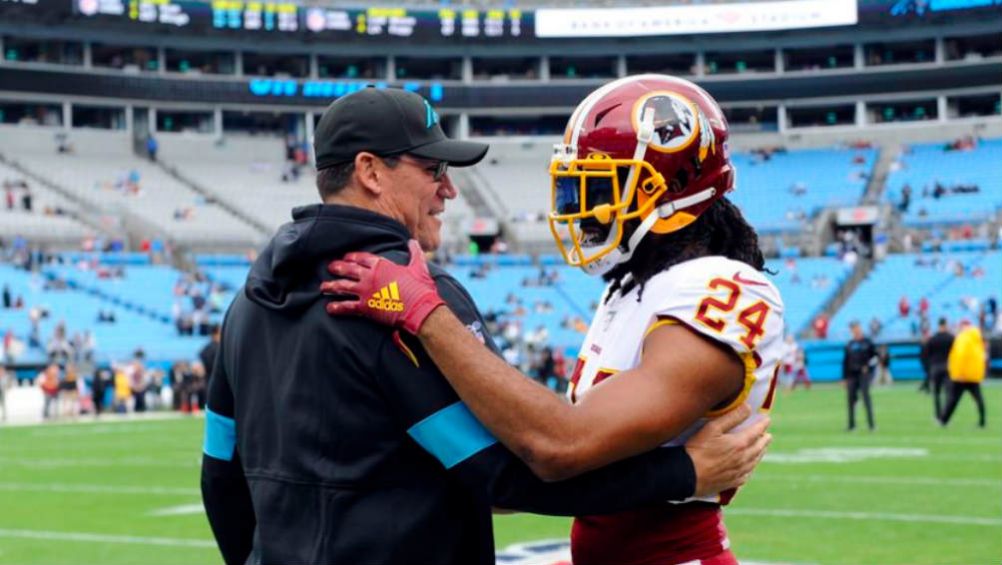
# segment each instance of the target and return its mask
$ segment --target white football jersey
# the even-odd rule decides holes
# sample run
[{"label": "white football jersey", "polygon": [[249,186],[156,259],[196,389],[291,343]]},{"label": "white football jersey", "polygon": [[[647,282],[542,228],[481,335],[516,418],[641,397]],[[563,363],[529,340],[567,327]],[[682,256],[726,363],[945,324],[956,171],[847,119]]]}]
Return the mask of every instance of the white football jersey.
[{"label": "white football jersey", "polygon": [[[746,368],[744,386],[739,396],[726,406],[710,412],[665,445],[681,445],[710,419],[747,402],[756,412],[738,427],[749,425],[771,409],[776,387],[775,379],[785,350],[784,337],[783,304],[778,291],[762,274],[747,264],[719,256],[711,256],[680,263],[654,276],[646,283],[641,299],[637,300],[639,289],[637,285],[624,295],[617,292],[606,301],[607,288],[581,349],[568,390],[569,399],[574,402],[584,397],[594,386],[618,372],[628,370],[640,364],[643,342],[651,330],[666,324],[684,324],[690,329],[724,344],[734,350]],[[733,492],[700,499],[727,504]]]}]

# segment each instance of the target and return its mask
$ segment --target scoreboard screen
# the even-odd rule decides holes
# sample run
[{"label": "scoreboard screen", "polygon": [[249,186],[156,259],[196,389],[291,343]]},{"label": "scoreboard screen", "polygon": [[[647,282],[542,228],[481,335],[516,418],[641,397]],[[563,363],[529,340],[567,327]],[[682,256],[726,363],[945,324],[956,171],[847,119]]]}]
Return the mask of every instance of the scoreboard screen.
[{"label": "scoreboard screen", "polygon": [[283,36],[291,39],[361,43],[374,40],[446,44],[456,42],[545,41],[558,38],[633,37],[767,31],[833,26],[881,26],[889,24],[919,25],[964,19],[971,21],[1002,16],[1002,0],[752,0],[698,4],[677,0],[654,6],[522,10],[514,8],[475,9],[462,7],[416,8],[359,2],[360,7],[308,6],[281,0],[0,0],[0,26],[7,33],[21,22],[47,25],[72,25],[104,31],[133,31],[138,27],[171,34],[232,37]]},{"label": "scoreboard screen", "polygon": [[350,9],[300,6],[291,2],[230,0],[213,0],[206,2],[187,0],[65,0],[72,3],[72,13],[76,21],[92,21],[106,24],[125,23],[138,23],[171,28],[180,28],[197,33],[217,31],[308,35],[319,39],[348,40],[371,37],[390,38],[394,37],[433,41],[454,38],[480,39],[520,37],[526,28],[531,28],[530,14],[516,9],[411,9],[400,7],[375,7]]}]

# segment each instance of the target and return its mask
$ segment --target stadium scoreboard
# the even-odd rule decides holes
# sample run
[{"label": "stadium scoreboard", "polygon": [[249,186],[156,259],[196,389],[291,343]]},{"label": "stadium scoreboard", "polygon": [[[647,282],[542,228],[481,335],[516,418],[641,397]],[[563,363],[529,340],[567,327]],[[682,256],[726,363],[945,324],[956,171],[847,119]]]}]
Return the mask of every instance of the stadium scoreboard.
[{"label": "stadium scoreboard", "polygon": [[1002,11],[1002,0],[755,0],[694,4],[679,1],[639,7],[567,8],[546,9],[488,8],[482,9],[445,5],[436,8],[360,2],[358,7],[305,5],[286,0],[0,0],[0,28],[26,23],[69,25],[103,31],[133,31],[140,29],[169,34],[258,38],[265,36],[280,37],[307,42],[353,43],[396,41],[405,44],[468,42],[543,41],[550,39],[620,38],[786,30],[862,25],[880,26],[953,20],[955,16],[973,19],[997,17]]},{"label": "stadium scoreboard", "polygon": [[225,30],[239,32],[273,32],[277,34],[303,34],[331,40],[345,40],[361,37],[394,37],[431,40],[454,37],[477,38],[518,38],[529,22],[523,20],[527,15],[516,9],[492,9],[486,10],[445,8],[433,10],[398,7],[375,7],[351,9],[320,7],[304,7],[293,3],[234,0],[213,0],[209,2],[186,0],[72,0],[72,13],[79,19],[116,23],[139,23],[180,28],[198,33],[214,30]]}]

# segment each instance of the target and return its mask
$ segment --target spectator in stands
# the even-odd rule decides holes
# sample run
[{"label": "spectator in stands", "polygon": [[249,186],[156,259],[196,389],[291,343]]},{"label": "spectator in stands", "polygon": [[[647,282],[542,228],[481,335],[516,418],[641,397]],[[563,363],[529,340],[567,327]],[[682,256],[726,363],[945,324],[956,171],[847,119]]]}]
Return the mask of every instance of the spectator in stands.
[{"label": "spectator in stands", "polygon": [[192,312],[191,318],[193,327],[193,331],[197,331],[197,335],[202,336],[209,336],[211,332],[211,324],[207,310],[204,306],[203,308],[197,309]]},{"label": "spectator in stands", "polygon": [[3,186],[5,194],[5,199],[6,207],[8,211],[13,211],[15,207],[15,197],[13,187],[9,181],[5,180]]},{"label": "spectator in stands", "polygon": [[556,387],[555,363],[552,348],[548,346],[542,348],[540,355],[539,360],[535,368],[536,380],[554,391]]},{"label": "spectator in stands", "polygon": [[58,401],[60,368],[58,364],[54,363],[49,363],[43,371],[38,374],[37,379],[43,394],[43,408],[42,417],[46,420],[58,416]]},{"label": "spectator in stands", "polygon": [[827,337],[829,326],[829,320],[826,314],[823,313],[818,316],[815,319],[812,326],[816,337],[820,339],[826,339]]},{"label": "spectator in stands", "polygon": [[869,325],[870,337],[873,338],[877,338],[882,330],[882,324],[880,320],[875,316],[870,319]]},{"label": "spectator in stands", "polygon": [[11,309],[13,305],[12,297],[9,285],[5,283],[3,287],[2,294],[2,305],[4,309]]},{"label": "spectator in stands", "polygon": [[959,333],[955,338],[948,357],[948,371],[951,380],[948,399],[941,418],[941,425],[945,427],[949,422],[963,393],[970,392],[976,403],[979,415],[978,426],[984,429],[986,425],[985,407],[981,389],[981,383],[985,377],[988,360],[987,349],[980,330],[965,320],[961,320]]},{"label": "spectator in stands", "polygon": [[842,372],[842,378],[848,393],[848,422],[847,431],[854,431],[856,427],[855,416],[855,407],[860,395],[862,395],[869,430],[873,432],[876,428],[873,413],[873,408],[870,396],[870,386],[875,367],[878,361],[876,350],[871,340],[864,335],[860,323],[854,320],[850,324],[852,338],[845,347]]},{"label": "spectator in stands", "polygon": [[152,134],[148,134],[146,141],[146,150],[148,158],[152,162],[157,162],[158,143]]},{"label": "spectator in stands", "polygon": [[902,295],[899,301],[898,305],[899,315],[903,318],[907,318],[910,312],[910,301],[906,295]]},{"label": "spectator in stands", "polygon": [[919,302],[918,308],[918,312],[920,317],[924,317],[928,315],[930,304],[928,299],[926,296],[922,296]]},{"label": "spectator in stands", "polygon": [[46,351],[49,361],[58,363],[62,366],[74,358],[74,353],[72,345],[66,336],[65,324],[61,321],[55,328],[52,336],[46,346]]},{"label": "spectator in stands", "polygon": [[912,190],[909,184],[905,184],[902,188],[901,193],[901,200],[898,205],[898,210],[903,213],[907,212],[910,206]]},{"label": "spectator in stands", "polygon": [[22,208],[25,212],[32,212],[33,206],[33,195],[29,189],[25,188],[23,191],[21,196]]},{"label": "spectator in stands", "polygon": [[938,321],[937,332],[924,343],[924,356],[928,365],[928,375],[929,383],[926,388],[933,395],[934,416],[937,420],[941,419],[943,413],[942,406],[942,393],[948,380],[948,357],[955,337],[949,330],[948,320],[942,316]]}]

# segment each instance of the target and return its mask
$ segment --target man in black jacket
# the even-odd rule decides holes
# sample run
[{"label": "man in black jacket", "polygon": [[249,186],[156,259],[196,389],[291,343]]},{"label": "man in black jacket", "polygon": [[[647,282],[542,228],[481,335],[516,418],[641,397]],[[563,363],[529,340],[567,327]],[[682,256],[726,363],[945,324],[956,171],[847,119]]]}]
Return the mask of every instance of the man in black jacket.
[{"label": "man in black jacket", "polygon": [[853,338],[847,343],[844,353],[842,376],[848,393],[848,431],[854,431],[856,426],[855,421],[855,409],[858,397],[862,396],[867,418],[868,427],[870,431],[874,431],[875,427],[870,391],[871,381],[878,358],[874,344],[864,334],[859,321],[851,321],[850,328]]},{"label": "man in black jacket", "polygon": [[[731,435],[722,432],[748,415],[741,411],[720,419],[682,448],[659,449],[565,481],[548,483],[534,475],[534,460],[521,461],[495,439],[470,413],[414,338],[361,319],[330,319],[323,309],[328,299],[319,292],[329,259],[359,248],[401,263],[408,262],[408,238],[415,237],[426,251],[438,247],[444,201],[457,196],[445,168],[475,164],[486,154],[486,145],[447,140],[431,107],[419,96],[401,91],[367,89],[332,103],[316,129],[318,188],[325,204],[295,209],[293,222],[282,227],[253,265],[246,284],[226,314],[209,394],[201,487],[209,520],[226,563],[435,564],[494,564],[490,506],[562,515],[611,512],[666,500],[677,500],[744,482],[770,439],[761,425]],[[431,269],[441,297],[464,323],[495,352],[497,346],[479,330],[486,325],[465,290],[442,269]],[[390,285],[369,299],[387,309],[403,308],[398,289]]]},{"label": "man in black jacket", "polygon": [[949,379],[947,364],[950,351],[955,337],[949,330],[947,318],[939,318],[937,333],[930,337],[925,346],[929,370],[929,376],[934,403],[934,417],[938,421],[943,414],[942,395],[944,386]]}]

